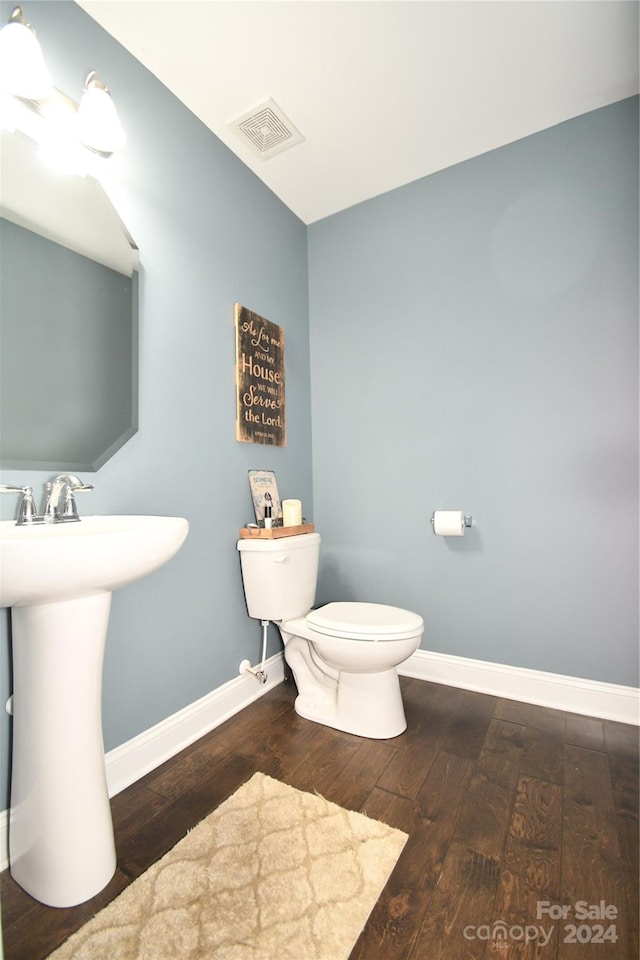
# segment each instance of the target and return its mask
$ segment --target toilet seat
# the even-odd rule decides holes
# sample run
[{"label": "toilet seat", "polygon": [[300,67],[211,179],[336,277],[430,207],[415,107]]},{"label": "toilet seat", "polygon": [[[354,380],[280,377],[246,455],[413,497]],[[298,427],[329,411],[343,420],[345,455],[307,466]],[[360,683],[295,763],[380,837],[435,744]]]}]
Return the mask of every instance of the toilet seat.
[{"label": "toilet seat", "polygon": [[312,632],[322,635],[353,640],[374,642],[407,639],[423,633],[424,625],[422,617],[415,613],[401,608],[382,604],[359,602],[332,602],[306,614],[306,622]]}]

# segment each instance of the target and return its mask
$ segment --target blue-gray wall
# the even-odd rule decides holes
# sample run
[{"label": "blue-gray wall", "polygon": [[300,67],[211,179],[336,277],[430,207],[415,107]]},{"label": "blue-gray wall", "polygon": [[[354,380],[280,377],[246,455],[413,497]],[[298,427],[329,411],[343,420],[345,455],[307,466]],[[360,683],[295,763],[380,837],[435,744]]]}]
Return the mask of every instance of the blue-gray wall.
[{"label": "blue-gray wall", "polygon": [[[638,683],[638,103],[634,98],[578,118],[409,185],[314,224],[309,229],[311,355],[315,519],[324,539],[319,600],[359,598],[407,606],[425,617],[425,650],[629,685]],[[463,539],[434,537],[429,520],[435,509],[460,509],[473,516],[474,526]]]},{"label": "blue-gray wall", "polygon": [[[177,99],[74,3],[29,2],[24,10],[35,27],[57,87],[78,100],[87,72],[98,67],[111,89],[127,136],[127,145],[113,165],[113,198],[140,251],[140,393],[139,432],[109,462],[86,478],[96,486],[78,505],[84,514],[153,513],[188,517],[192,529],[182,551],[158,573],[114,593],[105,664],[103,702],[105,747],[113,748],[236,676],[241,659],[260,660],[261,628],[246,615],[236,544],[238,529],[253,516],[247,473],[252,467],[276,470],[281,495],[303,499],[306,514],[312,515],[306,227],[209,131]],[[235,442],[235,360],[233,304],[237,301],[285,328],[288,446],[278,449]],[[3,785],[7,777],[9,726],[4,707],[10,689],[6,610],[2,612],[0,711]],[[29,482],[39,492],[51,472],[2,471],[3,483]],[[16,515],[14,497],[0,497],[3,518]],[[5,23],[13,4],[0,4],[0,15]],[[0,808],[5,805],[6,789],[0,784]],[[277,649],[274,630],[268,653]]]}]

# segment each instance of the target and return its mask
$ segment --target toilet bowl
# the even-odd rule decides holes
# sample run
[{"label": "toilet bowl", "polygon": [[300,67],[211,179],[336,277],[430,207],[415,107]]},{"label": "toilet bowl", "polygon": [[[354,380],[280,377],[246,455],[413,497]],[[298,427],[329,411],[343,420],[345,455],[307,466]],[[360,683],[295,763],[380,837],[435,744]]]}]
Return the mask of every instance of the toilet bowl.
[{"label": "toilet bowl", "polygon": [[[285,644],[285,657],[296,677],[299,692],[295,710],[302,716],[348,732],[367,737],[384,739],[395,737],[407,728],[396,667],[413,654],[418,647],[423,633],[423,620],[418,615],[396,607],[372,603],[352,602],[334,602],[311,611],[307,615],[277,623]],[[298,682],[298,677],[315,654],[314,662],[323,674],[320,683]],[[301,651],[302,663],[296,662],[296,649]]]},{"label": "toilet bowl", "polygon": [[313,610],[317,577],[320,537],[313,533],[273,540],[239,540],[238,546],[249,615],[263,621],[273,621],[279,629],[284,643],[285,658],[293,673],[298,691],[294,709],[300,716],[359,736],[382,739],[398,736],[407,728],[396,667],[413,654],[420,644],[424,628],[422,617],[410,611],[383,604],[359,602],[333,602]]}]

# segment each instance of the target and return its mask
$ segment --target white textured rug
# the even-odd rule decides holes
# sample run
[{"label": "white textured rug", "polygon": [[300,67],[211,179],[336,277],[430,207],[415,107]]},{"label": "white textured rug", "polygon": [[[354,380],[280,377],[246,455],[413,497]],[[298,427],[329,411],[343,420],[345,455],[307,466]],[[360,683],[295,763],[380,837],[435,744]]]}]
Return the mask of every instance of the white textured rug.
[{"label": "white textured rug", "polygon": [[346,960],[406,841],[407,835],[386,825],[257,773],[153,866],[50,956],[50,960],[201,960]]}]

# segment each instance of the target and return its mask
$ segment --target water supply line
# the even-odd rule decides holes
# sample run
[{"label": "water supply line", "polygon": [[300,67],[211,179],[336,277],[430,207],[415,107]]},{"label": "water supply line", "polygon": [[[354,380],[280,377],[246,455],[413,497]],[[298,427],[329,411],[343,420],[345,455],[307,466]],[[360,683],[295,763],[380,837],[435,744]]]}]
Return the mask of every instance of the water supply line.
[{"label": "water supply line", "polygon": [[260,666],[253,668],[248,658],[242,661],[239,668],[241,674],[251,674],[257,678],[263,685],[267,680],[267,675],[264,668],[265,667],[267,644],[267,635],[269,620],[261,620],[261,624],[263,631],[262,657]]}]

